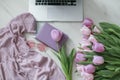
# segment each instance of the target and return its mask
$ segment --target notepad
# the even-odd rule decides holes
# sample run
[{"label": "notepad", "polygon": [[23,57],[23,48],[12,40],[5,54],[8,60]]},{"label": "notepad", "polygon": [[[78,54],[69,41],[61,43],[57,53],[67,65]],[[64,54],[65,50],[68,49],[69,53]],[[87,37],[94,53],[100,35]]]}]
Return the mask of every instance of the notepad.
[{"label": "notepad", "polygon": [[56,51],[58,51],[63,45],[66,41],[67,41],[68,37],[67,35],[63,33],[63,35],[60,41],[58,42],[59,48],[58,48],[56,43],[51,37],[51,31],[54,29],[58,30],[58,29],[47,23],[45,23],[41,30],[37,33],[36,38],[36,39],[45,44],[49,47],[55,50]]}]

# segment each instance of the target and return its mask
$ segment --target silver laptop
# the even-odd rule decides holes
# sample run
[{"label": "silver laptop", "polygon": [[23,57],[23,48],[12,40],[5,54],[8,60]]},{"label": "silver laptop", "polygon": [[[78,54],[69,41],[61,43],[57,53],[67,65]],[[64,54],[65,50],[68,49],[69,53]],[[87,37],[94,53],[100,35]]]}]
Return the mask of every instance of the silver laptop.
[{"label": "silver laptop", "polygon": [[29,12],[33,14],[35,17],[37,21],[82,21],[83,19],[83,5],[82,0],[29,0]]}]

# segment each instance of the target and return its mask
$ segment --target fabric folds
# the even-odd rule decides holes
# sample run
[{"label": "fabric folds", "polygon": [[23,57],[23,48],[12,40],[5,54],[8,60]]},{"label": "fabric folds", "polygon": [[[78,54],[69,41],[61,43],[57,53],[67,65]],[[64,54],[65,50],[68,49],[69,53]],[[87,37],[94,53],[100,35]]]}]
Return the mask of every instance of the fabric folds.
[{"label": "fabric folds", "polygon": [[10,22],[7,26],[1,29],[0,30],[0,80],[65,80],[65,78],[63,74],[59,68],[54,62],[53,60],[47,57],[45,57],[41,55],[37,52],[29,48],[26,42],[26,40],[24,34],[25,33],[33,33],[35,32],[36,22],[33,16],[29,13],[25,13],[18,16],[12,20]]}]

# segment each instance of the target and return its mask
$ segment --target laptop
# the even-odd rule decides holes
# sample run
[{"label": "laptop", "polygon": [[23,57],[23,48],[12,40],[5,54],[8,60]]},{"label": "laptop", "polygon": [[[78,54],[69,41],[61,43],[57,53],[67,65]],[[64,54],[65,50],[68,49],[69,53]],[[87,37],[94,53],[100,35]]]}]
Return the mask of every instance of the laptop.
[{"label": "laptop", "polygon": [[29,12],[33,14],[37,21],[82,21],[83,19],[83,4],[82,0],[29,0]]}]

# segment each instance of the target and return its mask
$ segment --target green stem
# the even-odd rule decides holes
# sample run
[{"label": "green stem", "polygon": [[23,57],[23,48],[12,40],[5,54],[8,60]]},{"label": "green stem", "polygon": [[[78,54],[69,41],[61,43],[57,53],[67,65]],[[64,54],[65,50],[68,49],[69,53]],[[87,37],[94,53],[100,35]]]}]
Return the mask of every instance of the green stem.
[{"label": "green stem", "polygon": [[[72,70],[69,72],[69,69],[67,69],[66,65],[64,65],[66,64],[60,61],[61,63],[61,67],[62,65],[63,72],[66,78],[66,80],[72,80]],[[61,56],[61,52],[59,48],[59,44],[57,42],[57,46],[56,44],[58,51],[58,52],[60,55],[60,57],[62,57],[64,56]],[[70,68],[72,69],[72,67]],[[66,56],[66,58],[67,58],[67,57]],[[73,64],[72,63],[72,65],[73,65]]]},{"label": "green stem", "polygon": [[93,58],[93,55],[85,55],[85,58]]},{"label": "green stem", "polygon": [[67,76],[66,74],[66,80],[72,80],[72,75],[68,74]]}]

